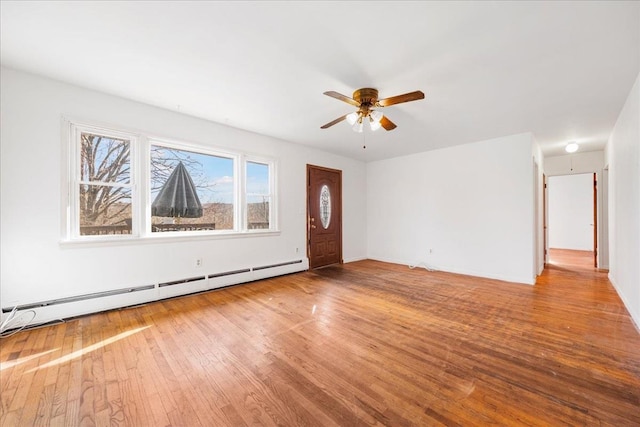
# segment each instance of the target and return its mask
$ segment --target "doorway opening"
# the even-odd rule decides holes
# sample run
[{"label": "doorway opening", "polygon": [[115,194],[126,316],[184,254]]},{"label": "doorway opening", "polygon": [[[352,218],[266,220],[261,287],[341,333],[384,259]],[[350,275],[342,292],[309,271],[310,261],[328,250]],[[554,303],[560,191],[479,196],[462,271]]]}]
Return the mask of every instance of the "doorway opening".
[{"label": "doorway opening", "polygon": [[561,266],[564,270],[589,270],[593,271],[595,269],[593,265],[593,251],[584,251],[567,249],[549,248],[549,265]]},{"label": "doorway opening", "polygon": [[561,264],[567,268],[593,269],[598,267],[598,202],[597,179],[596,173],[579,174],[548,177],[545,201],[548,204],[545,209],[547,213],[545,224],[547,228],[547,238],[545,243],[548,247],[548,264]]}]

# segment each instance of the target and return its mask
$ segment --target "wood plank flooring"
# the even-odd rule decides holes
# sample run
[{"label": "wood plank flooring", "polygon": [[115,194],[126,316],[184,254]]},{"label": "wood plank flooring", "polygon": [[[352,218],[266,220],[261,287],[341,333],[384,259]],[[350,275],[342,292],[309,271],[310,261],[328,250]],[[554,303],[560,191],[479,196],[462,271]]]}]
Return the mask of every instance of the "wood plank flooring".
[{"label": "wood plank flooring", "polygon": [[384,425],[392,426],[583,425],[640,426],[640,334],[605,275],[579,262],[580,254],[558,252],[535,287],[425,270],[372,261],[361,261],[117,311],[88,316],[59,325],[22,332],[0,342],[0,425],[5,426],[345,426]]}]

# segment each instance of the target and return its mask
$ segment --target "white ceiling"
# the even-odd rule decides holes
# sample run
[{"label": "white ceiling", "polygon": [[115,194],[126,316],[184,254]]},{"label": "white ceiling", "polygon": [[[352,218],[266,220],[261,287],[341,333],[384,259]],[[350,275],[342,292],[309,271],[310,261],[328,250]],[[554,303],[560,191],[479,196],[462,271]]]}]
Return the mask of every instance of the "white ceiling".
[{"label": "white ceiling", "polygon": [[[367,161],[391,157],[523,132],[533,131],[546,156],[563,154],[562,148],[570,139],[580,143],[582,152],[602,149],[640,69],[640,2],[327,2],[4,2],[0,3],[1,64],[217,122]],[[322,95],[330,89],[349,96],[359,87],[377,87],[382,98],[422,89],[427,99],[389,107],[383,112],[398,125],[398,129],[355,134],[345,121],[325,131],[320,126],[354,109],[350,105]]]}]

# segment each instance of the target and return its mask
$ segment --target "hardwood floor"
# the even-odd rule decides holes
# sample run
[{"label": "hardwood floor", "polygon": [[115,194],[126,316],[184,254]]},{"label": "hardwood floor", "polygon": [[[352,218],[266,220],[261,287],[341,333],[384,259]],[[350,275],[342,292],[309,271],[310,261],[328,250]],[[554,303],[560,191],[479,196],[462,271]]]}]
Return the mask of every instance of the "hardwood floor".
[{"label": "hardwood floor", "polygon": [[552,261],[535,287],[418,269],[372,261],[358,262],[77,319],[64,324],[22,332],[0,342],[0,424],[4,426],[58,425],[141,426],[226,426],[273,425],[293,426],[426,425],[587,425],[640,426],[640,335],[605,275],[586,266],[562,265],[562,254],[552,254]]}]

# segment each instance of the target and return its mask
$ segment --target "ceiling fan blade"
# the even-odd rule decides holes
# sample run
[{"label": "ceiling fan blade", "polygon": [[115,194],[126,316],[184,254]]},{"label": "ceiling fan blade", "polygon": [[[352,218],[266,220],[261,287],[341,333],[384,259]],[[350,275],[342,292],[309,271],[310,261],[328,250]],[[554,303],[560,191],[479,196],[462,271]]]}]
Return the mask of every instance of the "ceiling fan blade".
[{"label": "ceiling fan blade", "polygon": [[404,94],[383,99],[379,100],[377,104],[381,107],[384,107],[401,103],[423,99],[424,99],[425,95],[422,91],[416,91]]},{"label": "ceiling fan blade", "polygon": [[347,115],[346,113],[345,115],[338,118],[322,126],[321,125],[321,129],[325,129],[330,127],[346,119]]},{"label": "ceiling fan blade", "polygon": [[341,94],[334,91],[327,91],[329,92],[324,92],[325,95],[329,96],[347,103],[354,106],[359,107],[360,105],[358,102],[351,98]]},{"label": "ceiling fan blade", "polygon": [[395,129],[397,126],[385,116],[382,116],[380,123],[383,128],[388,131]]}]

